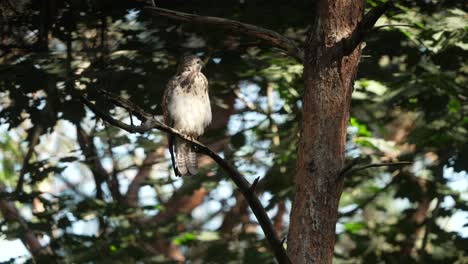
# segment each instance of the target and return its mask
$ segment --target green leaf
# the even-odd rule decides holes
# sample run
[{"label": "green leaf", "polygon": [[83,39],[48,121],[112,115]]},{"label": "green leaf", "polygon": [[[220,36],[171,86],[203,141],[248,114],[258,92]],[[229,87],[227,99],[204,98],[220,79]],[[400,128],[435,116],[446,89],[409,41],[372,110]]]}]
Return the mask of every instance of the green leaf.
[{"label": "green leaf", "polygon": [[366,224],[363,222],[350,222],[352,223],[348,223],[344,224],[345,230],[350,233],[355,234],[356,234],[361,230],[366,227]]},{"label": "green leaf", "polygon": [[450,99],[450,100],[448,104],[449,112],[454,113],[455,113],[459,112],[461,108],[461,104],[460,101],[454,98]]},{"label": "green leaf", "polygon": [[191,233],[184,233],[177,237],[173,240],[176,245],[185,245],[196,240],[196,238],[195,234]]}]

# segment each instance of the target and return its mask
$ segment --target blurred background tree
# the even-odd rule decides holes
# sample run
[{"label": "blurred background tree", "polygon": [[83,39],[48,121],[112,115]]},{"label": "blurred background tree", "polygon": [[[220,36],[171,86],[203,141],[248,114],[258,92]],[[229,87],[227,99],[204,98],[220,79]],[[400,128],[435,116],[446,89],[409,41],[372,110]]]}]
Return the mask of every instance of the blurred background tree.
[{"label": "blurred background tree", "polygon": [[[0,116],[2,124],[0,128],[0,208],[3,218],[0,224],[0,262],[134,263],[167,263],[189,261],[193,263],[274,263],[273,256],[244,199],[222,171],[207,157],[201,158],[202,171],[198,177],[177,178],[172,174],[164,133],[154,131],[139,135],[126,133],[96,118],[79,100],[78,94],[85,93],[96,101],[99,107],[128,123],[137,121],[124,111],[101,99],[98,90],[106,90],[128,99],[155,116],[161,115],[160,102],[167,80],[174,73],[178,58],[185,53],[194,53],[209,59],[204,71],[210,82],[214,121],[202,141],[234,165],[251,181],[260,176],[257,191],[279,235],[285,237],[288,231],[302,110],[301,96],[304,90],[301,64],[252,38],[240,36],[217,28],[177,22],[147,13],[144,1],[96,1],[0,0]],[[346,176],[340,206],[334,260],[338,263],[466,263],[468,243],[468,151],[467,136],[468,122],[466,5],[456,0],[400,1],[381,19],[366,40],[353,93],[346,154],[348,159],[366,163],[410,161],[413,165],[370,168]],[[191,13],[229,18],[269,28],[299,42],[305,41],[312,1],[297,1],[293,5],[278,1],[157,1],[158,6]],[[368,8],[378,4],[369,0]]]}]

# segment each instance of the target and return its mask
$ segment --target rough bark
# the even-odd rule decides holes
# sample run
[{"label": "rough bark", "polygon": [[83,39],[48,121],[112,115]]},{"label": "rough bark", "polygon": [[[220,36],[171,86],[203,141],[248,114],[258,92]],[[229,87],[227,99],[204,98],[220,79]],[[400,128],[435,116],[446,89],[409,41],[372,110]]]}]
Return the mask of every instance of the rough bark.
[{"label": "rough bark", "polygon": [[361,53],[359,46],[347,55],[341,44],[343,40],[352,35],[363,17],[364,1],[330,0],[321,0],[317,2],[313,23],[305,48],[304,74],[305,88],[303,103],[302,127],[295,180],[295,195],[291,214],[290,229],[288,237],[288,253],[293,263],[332,263],[335,239],[335,227],[338,215],[337,211],[343,183],[339,175],[344,163],[346,132],[349,119],[349,112],[352,89]]}]

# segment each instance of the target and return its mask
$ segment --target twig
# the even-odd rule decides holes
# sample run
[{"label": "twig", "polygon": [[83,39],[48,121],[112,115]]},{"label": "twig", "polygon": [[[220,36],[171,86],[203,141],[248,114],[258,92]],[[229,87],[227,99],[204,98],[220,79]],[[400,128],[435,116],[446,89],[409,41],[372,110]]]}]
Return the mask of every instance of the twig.
[{"label": "twig", "polygon": [[374,26],[373,29],[375,30],[388,27],[406,27],[415,28],[419,28],[418,26],[409,24],[385,24],[387,25]]},{"label": "twig", "polygon": [[237,186],[249,204],[261,227],[274,253],[276,258],[279,263],[291,263],[284,248],[279,240],[267,213],[256,195],[252,192],[250,183],[235,168],[231,166],[221,157],[205,145],[198,141],[182,134],[176,130],[153,118],[150,115],[128,101],[123,101],[114,96],[113,99],[117,102],[119,106],[123,107],[129,111],[134,113],[135,116],[142,118],[142,124],[138,126],[129,125],[112,117],[99,109],[85,97],[82,95],[82,101],[100,118],[113,125],[132,133],[144,133],[156,129],[160,130],[185,140],[197,147],[198,152],[206,155],[212,158],[227,174]]},{"label": "twig", "polygon": [[255,178],[255,179],[251,185],[250,188],[249,188],[252,193],[255,193],[256,188],[258,183],[260,179],[260,177],[259,177]]},{"label": "twig", "polygon": [[304,57],[304,51],[292,40],[272,30],[263,28],[250,24],[218,17],[205,16],[201,16],[155,7],[147,7],[146,9],[155,14],[177,20],[199,24],[212,25],[232,31],[236,33],[246,35],[263,41],[274,47],[278,48],[299,61],[302,62]]},{"label": "twig", "polygon": [[115,172],[119,173],[126,172],[124,171],[135,169],[147,168],[152,167],[152,166],[160,163],[166,160],[165,158],[159,158],[152,162],[146,163],[144,160],[142,165],[133,164],[122,168],[120,168]]},{"label": "twig", "polygon": [[413,164],[412,162],[394,162],[392,163],[375,163],[366,165],[353,169],[352,170],[352,166],[348,168],[345,168],[340,174],[338,178],[339,179],[347,177],[347,176],[355,174],[356,172],[370,168],[378,167],[393,166],[401,166]]},{"label": "twig", "polygon": [[359,171],[371,168],[385,167],[390,166],[401,166],[413,164],[413,162],[407,161],[402,161],[400,162],[391,162],[379,163],[375,163],[367,165],[357,168],[348,170],[348,172],[344,173],[343,177],[345,177],[349,175],[352,175]]}]

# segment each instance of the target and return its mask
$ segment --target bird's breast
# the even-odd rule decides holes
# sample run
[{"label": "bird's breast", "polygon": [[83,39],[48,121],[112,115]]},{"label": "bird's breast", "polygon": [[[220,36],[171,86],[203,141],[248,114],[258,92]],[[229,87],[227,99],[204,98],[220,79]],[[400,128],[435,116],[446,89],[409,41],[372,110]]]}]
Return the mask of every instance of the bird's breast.
[{"label": "bird's breast", "polygon": [[196,94],[192,93],[178,92],[176,89],[169,103],[169,113],[174,123],[174,128],[182,132],[182,133],[197,137],[203,134],[204,130],[211,122],[212,116],[210,102],[207,92],[200,92]]}]

